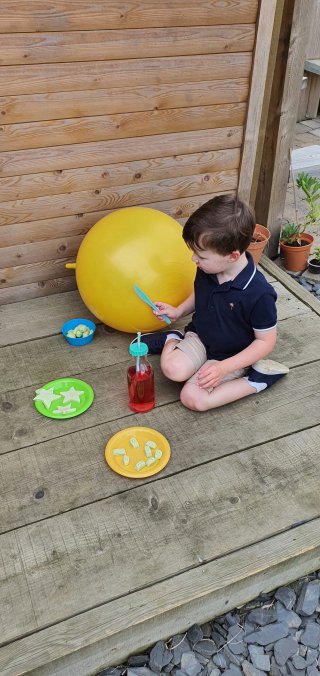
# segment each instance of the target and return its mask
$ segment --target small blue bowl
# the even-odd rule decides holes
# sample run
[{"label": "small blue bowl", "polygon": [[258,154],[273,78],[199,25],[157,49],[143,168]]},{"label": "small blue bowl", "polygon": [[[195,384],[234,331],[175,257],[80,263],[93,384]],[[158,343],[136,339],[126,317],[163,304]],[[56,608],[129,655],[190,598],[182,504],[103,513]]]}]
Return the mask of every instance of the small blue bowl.
[{"label": "small blue bowl", "polygon": [[[61,330],[67,342],[74,346],[82,346],[87,344],[91,342],[94,336],[96,325],[91,321],[87,319],[80,318],[70,320],[63,324]],[[71,338],[67,336],[67,332],[74,329],[79,324],[85,325],[94,332],[87,337],[77,338]]]}]

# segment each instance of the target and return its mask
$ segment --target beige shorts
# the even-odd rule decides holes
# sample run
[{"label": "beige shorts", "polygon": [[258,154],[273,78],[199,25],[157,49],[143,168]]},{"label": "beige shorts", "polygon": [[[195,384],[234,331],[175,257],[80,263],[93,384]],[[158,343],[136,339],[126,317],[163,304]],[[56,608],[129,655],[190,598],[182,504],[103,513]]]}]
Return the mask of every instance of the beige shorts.
[{"label": "beige shorts", "polygon": [[[207,360],[206,350],[198,335],[194,332],[188,331],[185,335],[184,339],[177,344],[176,349],[178,349],[185,353],[193,363],[195,371],[193,375],[188,379],[188,383],[196,382],[197,377],[197,373],[202,366],[211,364],[219,360],[211,359]],[[247,368],[243,368],[234,371],[224,376],[222,382],[225,382],[245,376],[245,375],[248,370]]]}]

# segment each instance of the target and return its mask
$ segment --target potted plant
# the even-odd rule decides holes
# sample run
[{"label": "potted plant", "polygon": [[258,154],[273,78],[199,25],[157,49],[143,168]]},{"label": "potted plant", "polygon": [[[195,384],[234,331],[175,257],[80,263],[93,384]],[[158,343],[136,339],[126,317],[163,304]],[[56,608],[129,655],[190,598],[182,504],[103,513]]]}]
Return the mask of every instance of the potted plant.
[{"label": "potted plant", "polygon": [[247,249],[252,256],[256,265],[259,263],[262,254],[264,250],[271,235],[270,230],[260,224],[256,224],[255,227],[252,239]]},{"label": "potted plant", "polygon": [[309,260],[308,265],[308,270],[313,273],[316,274],[320,274],[320,246],[316,247],[312,253],[312,258]]},{"label": "potted plant", "polygon": [[287,223],[282,229],[280,239],[280,248],[283,255],[285,268],[289,271],[295,272],[304,270],[307,266],[308,257],[312,244],[314,240],[313,236],[306,232],[307,227],[311,225],[318,225],[320,221],[320,180],[304,172],[299,172],[296,181],[297,186],[304,194],[303,200],[309,205],[309,209],[302,223]]}]

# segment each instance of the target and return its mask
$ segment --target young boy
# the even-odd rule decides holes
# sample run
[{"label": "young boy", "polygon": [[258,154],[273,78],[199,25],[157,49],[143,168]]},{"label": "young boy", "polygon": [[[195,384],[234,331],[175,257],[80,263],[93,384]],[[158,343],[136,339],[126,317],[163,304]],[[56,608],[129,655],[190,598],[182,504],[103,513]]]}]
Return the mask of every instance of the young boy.
[{"label": "young boy", "polygon": [[164,302],[155,302],[158,309],[157,316],[164,313],[174,322],[178,319],[193,312],[192,321],[185,327],[185,335],[175,330],[145,335],[142,340],[147,343],[151,353],[161,353],[161,369],[168,378],[180,382],[186,381],[181,391],[180,400],[188,409],[204,411],[226,404],[267,388],[289,371],[288,367],[273,361],[264,359],[275,347],[277,334],[276,293],[273,288],[256,268],[253,259],[246,251],[253,234],[255,222],[253,212],[245,203],[229,195],[221,195],[210,200],[193,213],[183,228],[183,238],[193,253],[192,258],[197,267],[193,293],[176,308]]}]

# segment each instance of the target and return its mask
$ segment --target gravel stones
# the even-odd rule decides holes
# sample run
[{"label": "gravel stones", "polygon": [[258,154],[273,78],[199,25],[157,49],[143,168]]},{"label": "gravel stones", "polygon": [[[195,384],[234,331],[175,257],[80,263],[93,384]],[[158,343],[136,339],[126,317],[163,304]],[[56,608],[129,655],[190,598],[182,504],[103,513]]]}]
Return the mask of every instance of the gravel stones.
[{"label": "gravel stones", "polygon": [[188,676],[197,676],[201,670],[201,664],[196,658],[193,652],[189,651],[190,652],[183,653],[181,660],[181,670]]},{"label": "gravel stones", "polygon": [[228,632],[227,638],[227,642],[228,646],[232,653],[238,655],[244,653],[246,649],[246,645],[243,640],[244,636],[244,630],[237,625],[232,625]]},{"label": "gravel stones", "polygon": [[304,584],[300,593],[296,608],[296,612],[299,614],[308,616],[312,615],[315,611],[317,607],[319,602],[320,584],[320,580],[313,580]]},{"label": "gravel stones", "polygon": [[[170,662],[173,656],[172,652],[166,648],[164,641],[160,641],[155,644],[150,653],[149,668],[155,672],[159,671]],[[195,674],[191,674],[188,676],[196,676]]]},{"label": "gravel stones", "polygon": [[191,650],[191,646],[189,640],[184,636],[179,634],[174,636],[171,641],[170,648],[173,654],[173,658],[172,661],[175,666],[179,665],[181,661],[182,654]]},{"label": "gravel stones", "polygon": [[262,646],[258,646],[254,645],[249,645],[249,652],[252,664],[258,669],[265,671],[270,671],[270,655],[265,654],[264,650]]},{"label": "gravel stones", "polygon": [[247,676],[264,676],[265,672],[260,670],[255,667],[251,663],[246,660],[244,660],[242,665],[243,673]]},{"label": "gravel stones", "polygon": [[316,648],[319,647],[320,639],[320,625],[315,622],[309,622],[306,627],[301,636],[301,643],[312,648]]},{"label": "gravel stones", "polygon": [[203,634],[202,630],[200,626],[196,624],[194,624],[187,632],[187,637],[191,644],[193,645],[199,641],[203,638]]},{"label": "gravel stones", "polygon": [[307,272],[301,273],[292,273],[288,271],[287,271],[289,275],[295,279],[303,288],[313,294],[316,298],[320,299],[320,284],[317,282],[311,281],[311,279],[306,280],[304,276]]},{"label": "gravel stones", "polygon": [[127,664],[104,670],[99,676],[189,676],[320,676],[320,571],[297,580],[289,586],[280,587],[274,593],[263,594],[240,609],[236,609],[201,625],[194,624],[184,633],[174,635],[166,641],[158,641],[149,651],[145,650],[128,658]]},{"label": "gravel stones", "polygon": [[288,659],[294,655],[298,653],[299,648],[298,643],[293,637],[288,637],[279,640],[275,643],[274,648],[274,654],[276,662],[280,666],[284,666]]},{"label": "gravel stones", "polygon": [[257,608],[251,611],[248,615],[248,620],[251,622],[260,626],[264,626],[274,622],[278,619],[276,610],[273,607],[269,608],[265,608]]},{"label": "gravel stones", "polygon": [[245,641],[248,643],[256,643],[259,645],[267,646],[268,644],[273,643],[285,637],[289,634],[289,629],[287,625],[283,622],[277,622],[263,627],[254,632],[248,636],[245,637]]},{"label": "gravel stones", "polygon": [[288,587],[280,587],[275,593],[275,599],[276,599],[281,602],[281,603],[284,607],[287,610],[292,610],[295,604],[296,600],[296,594],[294,590],[292,588]]},{"label": "gravel stones", "polygon": [[289,628],[299,628],[302,622],[302,621],[298,614],[291,610],[286,610],[280,602],[276,602],[277,620],[287,624]]},{"label": "gravel stones", "polygon": [[203,639],[194,644],[194,650],[198,653],[204,657],[208,657],[209,658],[218,651],[215,644],[213,640],[209,639]]}]

